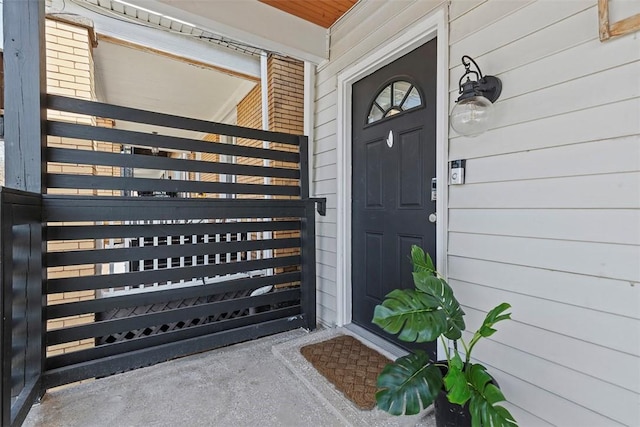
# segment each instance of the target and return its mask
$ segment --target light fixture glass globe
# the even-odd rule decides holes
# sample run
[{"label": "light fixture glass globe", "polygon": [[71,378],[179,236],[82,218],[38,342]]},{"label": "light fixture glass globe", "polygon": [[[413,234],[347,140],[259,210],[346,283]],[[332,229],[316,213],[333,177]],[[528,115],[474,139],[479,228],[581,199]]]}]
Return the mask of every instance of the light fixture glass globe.
[{"label": "light fixture glass globe", "polygon": [[452,128],[458,133],[464,136],[473,137],[477,136],[486,131],[491,123],[493,107],[493,103],[483,96],[474,96],[457,102],[453,110],[450,117]]}]

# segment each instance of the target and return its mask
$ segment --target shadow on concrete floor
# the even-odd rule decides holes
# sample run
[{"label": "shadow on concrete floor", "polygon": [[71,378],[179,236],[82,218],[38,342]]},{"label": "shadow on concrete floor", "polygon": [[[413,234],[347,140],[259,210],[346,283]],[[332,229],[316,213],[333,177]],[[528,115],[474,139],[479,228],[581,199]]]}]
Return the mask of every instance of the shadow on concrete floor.
[{"label": "shadow on concrete floor", "polygon": [[299,353],[299,348],[309,343],[329,338],[345,331],[330,329],[309,333],[303,330],[296,330],[171,361],[47,393],[41,403],[32,408],[24,424],[26,427],[212,426],[406,426],[421,425],[430,427],[435,425],[431,415],[397,418],[376,410],[364,411],[359,410],[319,374]]}]

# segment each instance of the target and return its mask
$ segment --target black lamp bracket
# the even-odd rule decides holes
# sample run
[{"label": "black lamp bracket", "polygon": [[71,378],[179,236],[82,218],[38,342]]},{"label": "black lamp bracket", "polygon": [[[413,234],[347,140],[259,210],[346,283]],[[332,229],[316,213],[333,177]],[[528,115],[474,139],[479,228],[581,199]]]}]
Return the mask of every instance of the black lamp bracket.
[{"label": "black lamp bracket", "polygon": [[[462,63],[465,68],[465,72],[459,80],[459,91],[460,95],[457,102],[474,96],[483,96],[493,103],[498,99],[501,93],[502,84],[499,78],[488,75],[484,76],[476,62],[468,55],[462,56]],[[471,69],[471,64],[474,65],[477,71]],[[475,80],[470,79],[470,75],[475,76]],[[466,76],[466,81],[463,81]]]}]

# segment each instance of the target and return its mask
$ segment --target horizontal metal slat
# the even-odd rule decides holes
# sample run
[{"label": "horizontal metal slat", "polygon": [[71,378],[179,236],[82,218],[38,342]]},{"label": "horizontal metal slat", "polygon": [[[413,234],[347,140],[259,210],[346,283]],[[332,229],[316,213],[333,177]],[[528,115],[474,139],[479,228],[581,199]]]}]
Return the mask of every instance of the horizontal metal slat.
[{"label": "horizontal metal slat", "polygon": [[298,163],[300,157],[298,153],[292,152],[238,145],[211,142],[186,138],[175,137],[139,132],[77,124],[52,121],[47,121],[48,134],[51,136],[108,142],[134,146],[155,147],[184,151],[188,151],[229,155]]},{"label": "horizontal metal slat", "polygon": [[265,269],[300,265],[301,259],[300,255],[256,260],[176,268],[116,274],[63,278],[51,279],[47,280],[47,294],[87,290],[95,290],[154,283],[166,281],[191,280],[192,278],[211,277]]},{"label": "horizontal metal slat", "polygon": [[45,228],[48,241],[63,240],[94,239],[123,238],[139,238],[161,236],[200,235],[210,234],[209,235],[230,233],[272,231],[301,230],[301,221],[275,221],[252,221],[215,223],[211,222],[188,224],[156,224],[134,225],[100,225],[78,226],[49,226]]},{"label": "horizontal metal slat", "polygon": [[300,290],[298,288],[278,291],[263,295],[251,297],[245,297],[202,304],[123,318],[108,320],[53,330],[46,333],[46,342],[48,346],[84,339],[96,337],[170,323],[255,307],[293,300],[300,297]]},{"label": "horizontal metal slat", "polygon": [[47,319],[53,319],[70,316],[91,313],[103,312],[118,308],[133,307],[139,305],[148,305],[162,302],[201,297],[234,291],[251,290],[265,286],[299,282],[301,278],[301,272],[292,272],[266,276],[238,279],[221,282],[169,289],[155,290],[150,292],[138,293],[60,304],[46,306],[46,313]]},{"label": "horizontal metal slat", "polygon": [[277,142],[292,145],[299,145],[298,137],[287,133],[267,131],[194,119],[108,104],[55,95],[47,95],[47,104],[50,109],[77,113],[100,117],[147,124],[152,124],[165,127],[170,127],[214,134],[234,136],[244,138]]},{"label": "horizontal metal slat", "polygon": [[299,186],[292,186],[226,183],[195,181],[137,178],[81,175],[47,174],[47,187],[53,188],[120,190],[155,191],[200,193],[235,194],[278,195],[298,196],[300,192]]},{"label": "horizontal metal slat", "polygon": [[283,238],[245,241],[178,244],[108,249],[83,250],[59,252],[47,252],[46,257],[46,267],[52,267],[113,262],[174,258],[242,252],[272,249],[299,248],[301,244],[300,238]]},{"label": "horizontal metal slat", "polygon": [[156,156],[101,152],[75,149],[53,148],[49,147],[47,151],[47,159],[51,162],[94,165],[138,168],[162,170],[184,171],[206,173],[214,173],[247,176],[270,177],[296,179],[300,179],[300,173],[298,169],[278,168],[246,165],[231,163],[222,163],[205,161],[171,158]]},{"label": "horizontal metal slat", "polygon": [[305,216],[307,209],[315,209],[315,200],[257,199],[244,199],[170,198],[78,196],[43,195],[43,222],[50,222],[121,221],[154,220],[248,218],[300,218]]},{"label": "horizontal metal slat", "polygon": [[43,374],[42,382],[45,389],[77,381],[91,377],[97,377],[165,361],[181,356],[209,350],[227,345],[261,337],[302,327],[308,323],[304,313],[300,315],[283,318],[224,331],[188,339],[166,343],[158,346],[146,347],[136,351],[127,352],[103,358],[56,369],[48,370]]},{"label": "horizontal metal slat", "polygon": [[258,324],[282,318],[288,318],[301,314],[300,304],[261,313],[208,323],[187,328],[173,330],[158,334],[122,341],[49,357],[46,360],[46,370],[50,371],[67,366],[79,364],[142,349],[197,337],[244,326]]}]

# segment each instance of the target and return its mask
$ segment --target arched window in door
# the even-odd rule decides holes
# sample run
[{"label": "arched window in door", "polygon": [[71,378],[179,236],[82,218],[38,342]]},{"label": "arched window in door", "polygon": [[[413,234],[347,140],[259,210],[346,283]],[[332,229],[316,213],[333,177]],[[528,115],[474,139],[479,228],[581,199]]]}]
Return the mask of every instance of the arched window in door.
[{"label": "arched window in door", "polygon": [[371,105],[367,119],[367,124],[371,124],[388,117],[419,107],[423,105],[422,99],[418,90],[412,83],[403,80],[399,80],[390,83],[379,92]]}]

